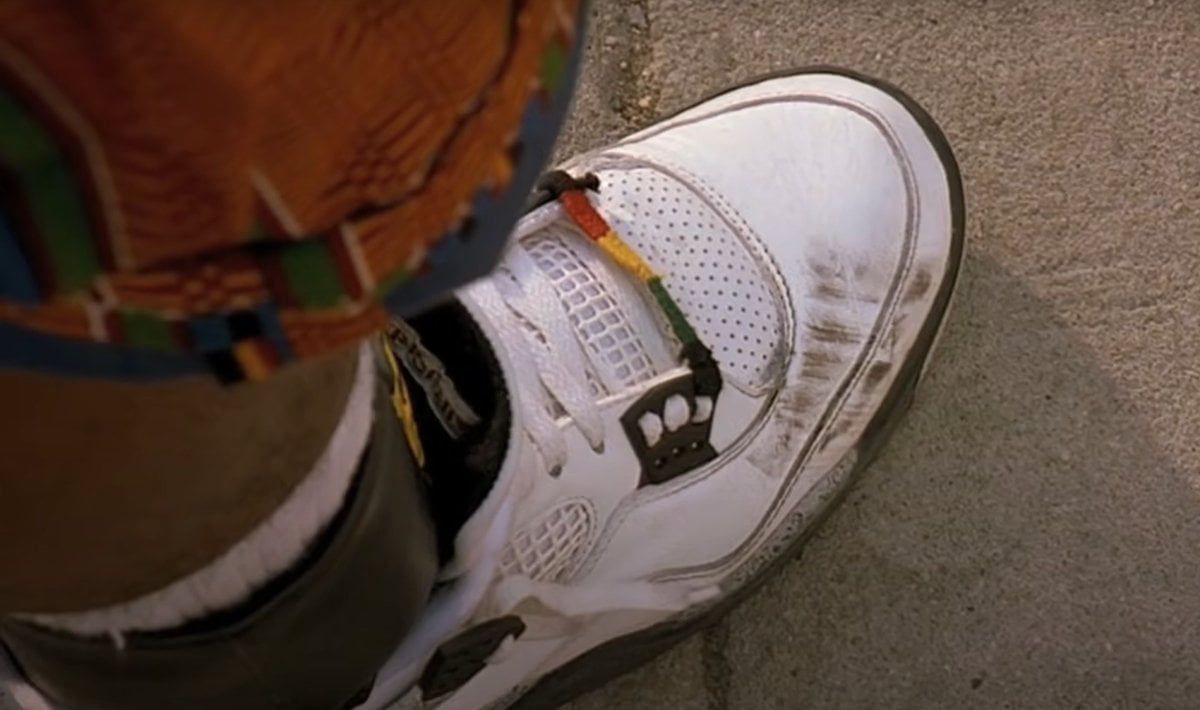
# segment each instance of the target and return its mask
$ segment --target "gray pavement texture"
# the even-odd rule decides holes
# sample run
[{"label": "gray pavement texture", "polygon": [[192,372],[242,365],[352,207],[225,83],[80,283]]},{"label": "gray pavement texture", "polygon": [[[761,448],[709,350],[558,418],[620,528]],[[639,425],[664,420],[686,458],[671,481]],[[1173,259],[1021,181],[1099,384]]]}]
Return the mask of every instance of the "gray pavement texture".
[{"label": "gray pavement texture", "polygon": [[817,63],[842,65],[887,79],[911,93],[937,117],[957,151],[966,184],[969,244],[961,289],[934,364],[914,407],[887,448],[796,561],[716,628],[572,705],[573,710],[609,708],[1200,708],[1200,293],[1200,3],[1192,1],[990,0],[597,0],[577,102],[560,150],[564,154],[603,143],[723,87],[767,71]]}]

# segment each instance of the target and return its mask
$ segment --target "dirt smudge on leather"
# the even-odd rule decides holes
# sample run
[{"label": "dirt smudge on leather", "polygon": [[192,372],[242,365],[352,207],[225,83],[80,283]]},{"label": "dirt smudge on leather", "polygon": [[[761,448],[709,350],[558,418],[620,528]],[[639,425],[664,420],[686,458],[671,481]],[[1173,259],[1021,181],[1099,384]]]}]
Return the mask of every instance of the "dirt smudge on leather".
[{"label": "dirt smudge on leather", "polygon": [[748,453],[748,461],[769,476],[776,477],[784,474],[788,464],[796,455],[804,442],[804,437],[813,424],[813,409],[818,403],[812,395],[812,389],[805,386],[794,386],[779,393],[775,406],[776,424],[772,435],[768,436]]},{"label": "dirt smudge on leather", "polygon": [[812,258],[807,259],[809,269],[815,277],[821,281],[840,280],[842,275],[837,268],[827,261]]},{"label": "dirt smudge on leather", "polygon": [[811,294],[820,300],[835,304],[852,296],[851,283],[843,269],[831,260],[810,259],[808,261],[808,267],[814,279],[811,289]]},{"label": "dirt smudge on leather", "polygon": [[886,377],[892,369],[891,363],[877,361],[869,366],[863,378],[863,386],[865,391],[869,392],[875,389]]},{"label": "dirt smudge on leather", "polygon": [[829,279],[821,279],[816,285],[814,291],[817,296],[825,300],[833,301],[847,298],[850,294],[842,282]]},{"label": "dirt smudge on leather", "polygon": [[856,417],[843,413],[826,432],[819,444],[819,450],[823,450],[829,443],[838,439],[846,434],[855,423]]},{"label": "dirt smudge on leather", "polygon": [[814,348],[805,353],[804,360],[801,369],[801,377],[807,379],[818,379],[827,374],[830,367],[838,361],[837,355],[823,348]]},{"label": "dirt smudge on leather", "polygon": [[848,344],[853,342],[858,338],[857,329],[846,323],[830,318],[823,318],[808,325],[808,330],[816,342],[836,344]]},{"label": "dirt smudge on leather", "polygon": [[903,299],[906,303],[919,299],[928,292],[933,282],[933,277],[931,273],[928,269],[921,269],[916,272],[904,294]]}]

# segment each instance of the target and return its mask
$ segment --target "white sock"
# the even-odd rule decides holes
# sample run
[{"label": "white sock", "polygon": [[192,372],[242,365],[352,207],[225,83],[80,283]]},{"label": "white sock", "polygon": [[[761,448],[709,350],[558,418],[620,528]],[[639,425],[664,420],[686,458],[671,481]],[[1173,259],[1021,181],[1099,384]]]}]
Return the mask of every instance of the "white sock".
[{"label": "white sock", "polygon": [[234,605],[248,598],[251,593],[289,568],[301,558],[310,544],[341,508],[367,443],[372,424],[375,370],[370,345],[361,346],[355,378],[342,417],[312,470],[273,514],[211,564],[163,588],[133,600],[103,608],[56,614],[16,614],[12,616],[55,629],[79,635],[110,635],[120,644],[124,633],[167,629]]}]

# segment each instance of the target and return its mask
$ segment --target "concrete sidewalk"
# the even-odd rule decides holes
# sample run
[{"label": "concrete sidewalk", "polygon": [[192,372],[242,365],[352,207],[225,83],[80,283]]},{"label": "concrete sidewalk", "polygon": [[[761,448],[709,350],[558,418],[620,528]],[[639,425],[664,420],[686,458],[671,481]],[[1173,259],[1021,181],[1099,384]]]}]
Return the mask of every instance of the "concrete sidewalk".
[{"label": "concrete sidewalk", "polygon": [[836,0],[596,0],[587,64],[563,153],[596,146],[726,85],[768,71],[810,64],[837,64],[879,76],[905,88],[938,118],[955,147],[967,183],[969,247],[959,298],[919,401],[884,453],[798,561],[714,630],[571,706],[576,710],[619,708],[1200,708],[1200,297],[1200,3],[1190,1]]}]

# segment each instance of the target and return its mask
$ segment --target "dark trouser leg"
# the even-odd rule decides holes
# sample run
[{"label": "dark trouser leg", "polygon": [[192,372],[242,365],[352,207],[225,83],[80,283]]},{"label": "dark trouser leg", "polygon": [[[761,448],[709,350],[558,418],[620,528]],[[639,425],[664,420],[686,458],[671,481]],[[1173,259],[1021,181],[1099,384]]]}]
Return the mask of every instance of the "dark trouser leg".
[{"label": "dark trouser leg", "polygon": [[436,545],[420,477],[388,398],[386,377],[381,370],[375,396],[372,434],[356,480],[341,511],[301,563],[243,606],[169,632],[128,634],[121,649],[111,639],[72,637],[11,620],[0,620],[0,637],[30,679],[47,694],[71,708],[136,710],[293,709],[325,710],[349,706],[423,611],[437,570]]}]

